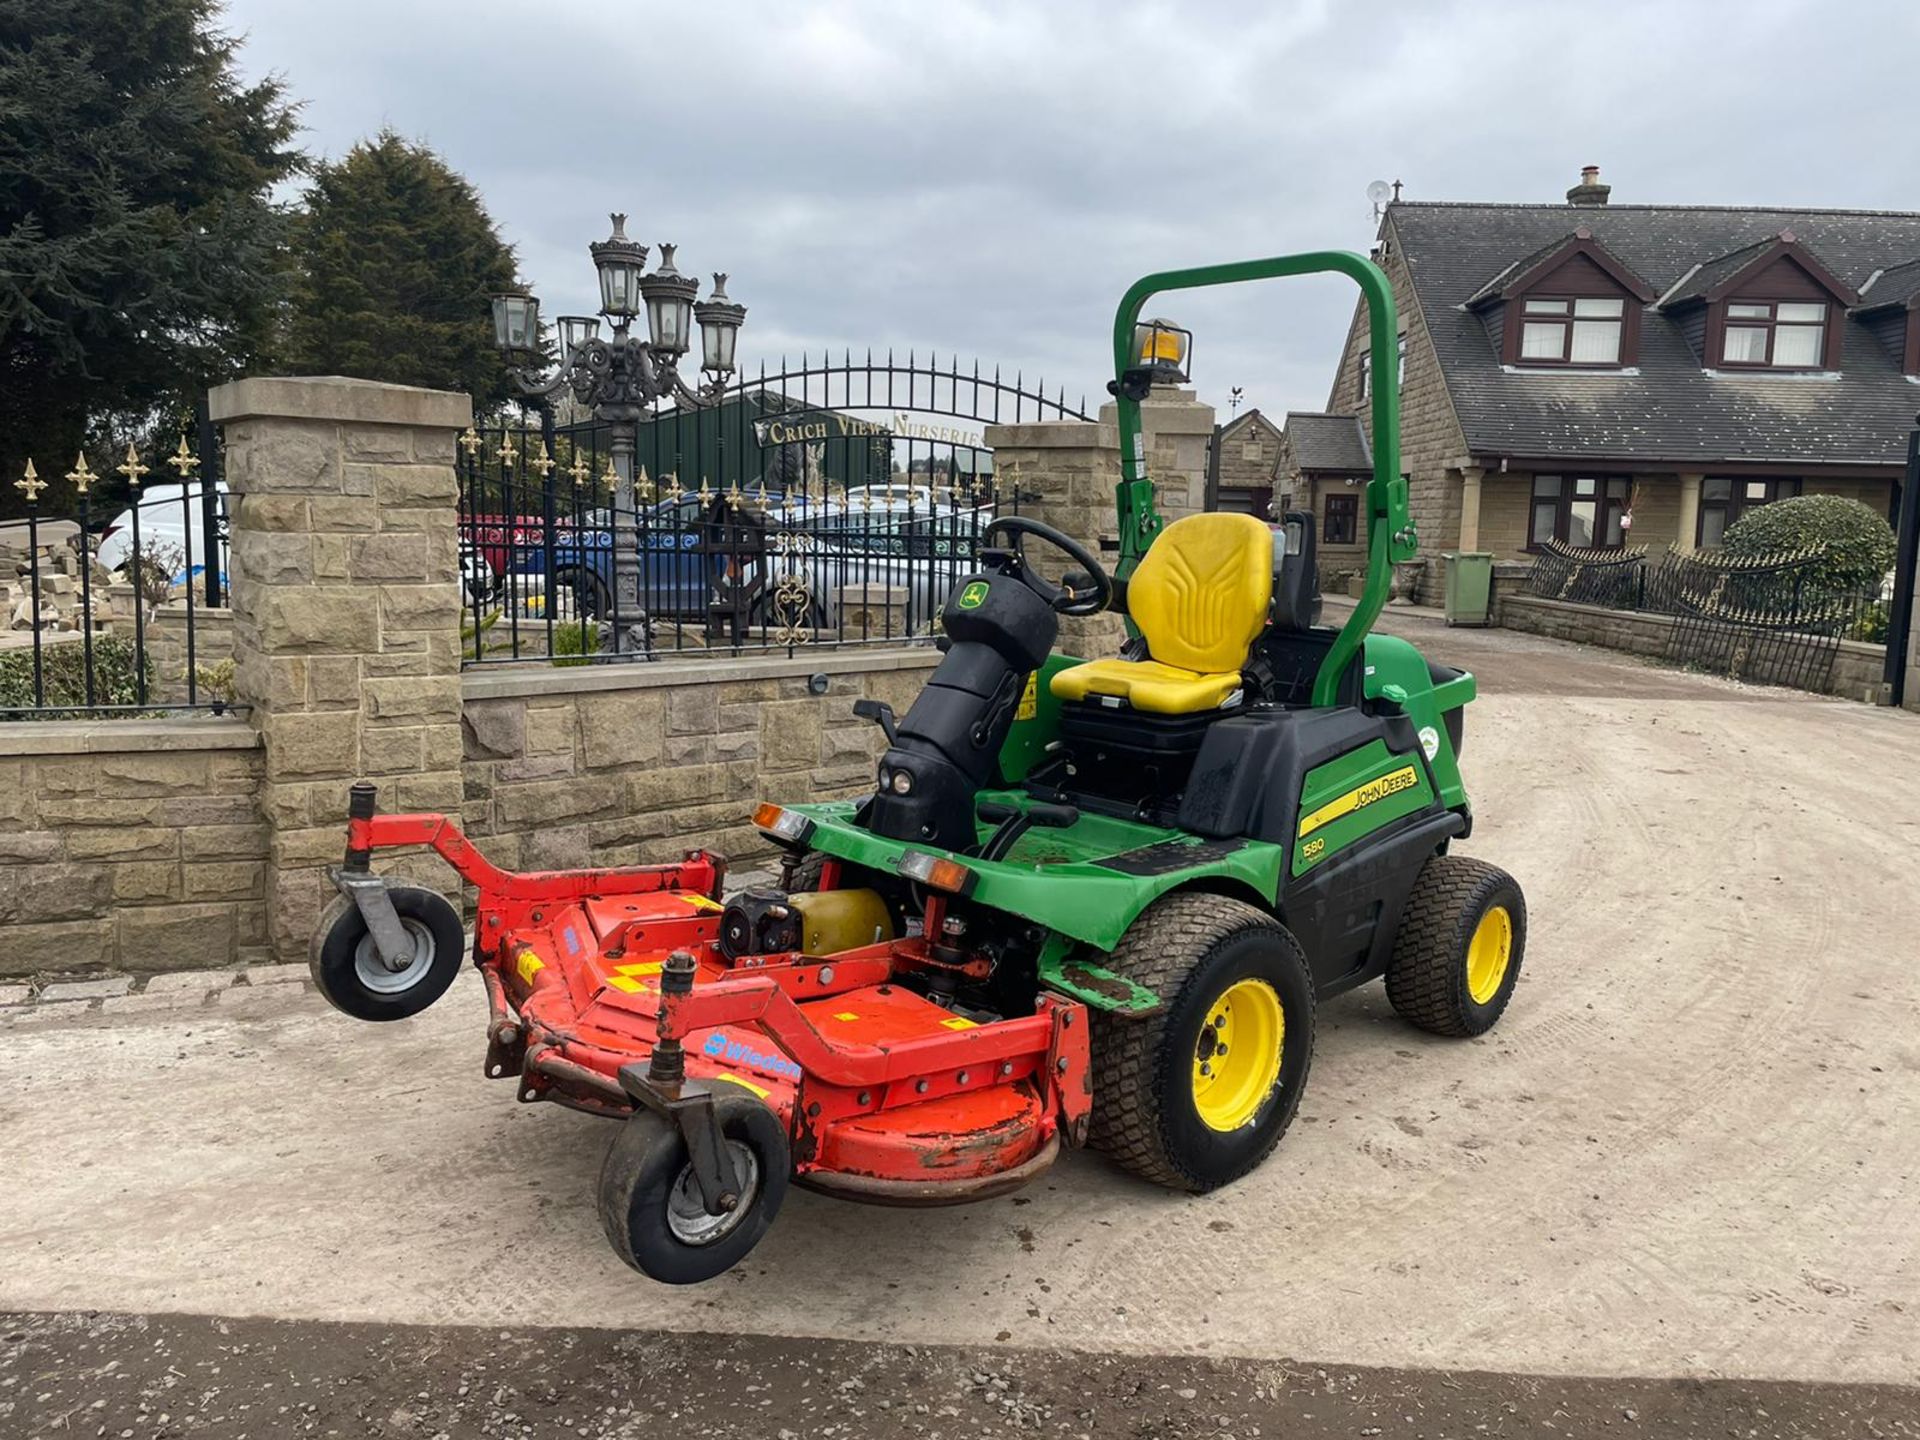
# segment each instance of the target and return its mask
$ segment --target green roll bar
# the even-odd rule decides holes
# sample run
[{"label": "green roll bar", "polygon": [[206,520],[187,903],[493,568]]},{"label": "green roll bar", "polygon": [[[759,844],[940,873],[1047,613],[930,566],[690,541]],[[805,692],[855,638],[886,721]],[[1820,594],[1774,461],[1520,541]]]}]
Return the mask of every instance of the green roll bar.
[{"label": "green roll bar", "polygon": [[[1165,522],[1154,504],[1154,486],[1147,475],[1139,399],[1129,397],[1126,373],[1141,363],[1134,351],[1134,329],[1146,300],[1162,292],[1334,271],[1354,278],[1367,302],[1371,353],[1388,367],[1375,376],[1396,374],[1397,312],[1389,279],[1373,261],[1353,252],[1326,251],[1160,272],[1142,277],[1126,291],[1115,314],[1114,349],[1121,471],[1116,493],[1120,543],[1116,579],[1128,580]],[[1399,473],[1399,386],[1376,382],[1372,387],[1373,475],[1367,488],[1368,564],[1364,594],[1330,649],[1316,677],[1312,697],[1314,706],[1333,706],[1341,677],[1389,599],[1392,565],[1414,558],[1418,540],[1409,514],[1407,481]]]}]

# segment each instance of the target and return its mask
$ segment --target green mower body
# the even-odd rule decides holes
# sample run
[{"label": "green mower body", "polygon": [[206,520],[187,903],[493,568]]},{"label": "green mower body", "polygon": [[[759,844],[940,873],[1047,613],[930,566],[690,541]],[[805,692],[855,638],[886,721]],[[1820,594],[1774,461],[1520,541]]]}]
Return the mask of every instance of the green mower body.
[{"label": "green mower body", "polygon": [[[1003,821],[979,820],[948,845],[876,834],[864,800],[788,807],[807,822],[804,846],[870,874],[901,875],[927,853],[951,857],[969,873],[966,903],[1026,922],[1037,932],[1039,983],[1108,1012],[1148,1011],[1158,999],[1102,964],[1149,906],[1173,892],[1191,889],[1239,899],[1274,915],[1302,942],[1319,995],[1335,993],[1384,974],[1404,905],[1425,861],[1471,830],[1471,812],[1459,768],[1464,706],[1476,693],[1472,675],[1430,665],[1408,641],[1370,632],[1386,598],[1392,564],[1412,557],[1416,542],[1398,463],[1397,395],[1383,385],[1373,395],[1376,465],[1368,490],[1370,556],[1367,591],[1344,627],[1263,636],[1292,686],[1275,685],[1281,702],[1211,719],[1190,766],[1156,792],[1101,795],[1047,765],[1068,738],[1051,679],[1083,660],[1053,652],[1029,675],[980,806],[992,813],[1072,800],[1080,817],[1067,828],[1030,827],[996,858],[981,858]],[[1395,332],[1391,290],[1382,272],[1360,256],[1326,253],[1148,276],[1129,290],[1115,321],[1115,347],[1123,473],[1116,497],[1122,543],[1116,578],[1129,578],[1165,526],[1143,465],[1139,405],[1155,376],[1137,360],[1136,321],[1145,299],[1162,290],[1333,270],[1355,277],[1368,301],[1373,344],[1388,347]],[[984,573],[964,579],[956,593],[973,610],[995,577]],[[1122,769],[1141,759],[1124,742],[1114,746]],[[1312,565],[1311,533],[1300,561]],[[1122,715],[1117,726],[1151,720]]]}]

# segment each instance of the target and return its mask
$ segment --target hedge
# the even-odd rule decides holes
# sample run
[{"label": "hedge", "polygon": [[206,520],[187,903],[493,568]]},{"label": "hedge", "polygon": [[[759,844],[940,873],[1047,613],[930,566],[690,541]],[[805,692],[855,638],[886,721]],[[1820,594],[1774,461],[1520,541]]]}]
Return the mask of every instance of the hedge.
[{"label": "hedge", "polygon": [[1761,556],[1817,547],[1823,553],[1807,570],[1807,579],[1814,584],[1845,590],[1878,589],[1893,566],[1896,548],[1895,534],[1887,521],[1871,508],[1855,499],[1815,493],[1779,501],[1753,509],[1726,531],[1722,549],[1733,556]]}]

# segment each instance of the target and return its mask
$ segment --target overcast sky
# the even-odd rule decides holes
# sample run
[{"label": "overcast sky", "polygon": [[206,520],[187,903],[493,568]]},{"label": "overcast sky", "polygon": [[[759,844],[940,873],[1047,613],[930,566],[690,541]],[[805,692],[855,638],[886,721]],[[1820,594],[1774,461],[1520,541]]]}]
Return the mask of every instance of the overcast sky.
[{"label": "overcast sky", "polygon": [[[280,74],[305,105],[306,146],[332,157],[385,124],[430,144],[475,183],[550,315],[597,308],[586,242],[605,237],[609,210],[628,210],[636,239],[677,242],[683,271],[728,270],[732,295],[751,308],[740,351],[749,363],[822,346],[956,352],[1101,398],[1112,308],[1128,282],[1152,269],[1371,242],[1368,181],[1402,179],[1408,199],[1559,201],[1583,164],[1599,164],[1616,200],[1920,209],[1920,4],[1912,0],[1609,0],[1605,3],[1257,0],[1229,4],[950,0],[506,4],[495,0],[231,0],[228,27],[247,36],[243,65]],[[1162,308],[1196,330],[1196,384],[1222,411],[1231,385],[1269,412],[1322,407],[1353,297],[1341,280],[1186,296]]]}]

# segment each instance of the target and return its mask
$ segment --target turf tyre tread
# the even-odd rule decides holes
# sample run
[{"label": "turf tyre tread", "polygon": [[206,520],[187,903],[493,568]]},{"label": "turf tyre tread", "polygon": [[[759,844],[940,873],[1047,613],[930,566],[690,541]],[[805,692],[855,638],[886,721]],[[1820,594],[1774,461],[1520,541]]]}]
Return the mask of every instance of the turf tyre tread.
[{"label": "turf tyre tread", "polygon": [[[1517,883],[1501,868],[1471,857],[1437,854],[1423,867],[1402,916],[1385,980],[1388,998],[1395,1012],[1414,1026],[1443,1037],[1464,1038],[1485,1033],[1499,1018],[1509,1002],[1523,959],[1526,924],[1525,902]],[[1511,959],[1501,987],[1485,1006],[1475,1005],[1467,993],[1464,955],[1478,917],[1498,898],[1507,904],[1515,929]]]},{"label": "turf tyre tread", "polygon": [[[1088,1142],[1131,1173],[1168,1188],[1200,1193],[1239,1178],[1265,1160],[1286,1130],[1284,1122],[1233,1173],[1201,1180],[1170,1151],[1164,1137],[1162,1049],[1176,1001],[1199,963],[1217,946],[1252,928],[1270,932],[1276,945],[1291,952],[1305,977],[1306,962],[1293,935],[1268,913],[1241,901],[1205,892],[1184,892],[1161,898],[1141,915],[1105,962],[1106,967],[1158,995],[1168,1006],[1155,1015],[1137,1018],[1095,1014],[1090,1039],[1095,1089]],[[1287,1043],[1313,1044],[1313,1010],[1309,982],[1304,1015],[1287,1014]]]}]

